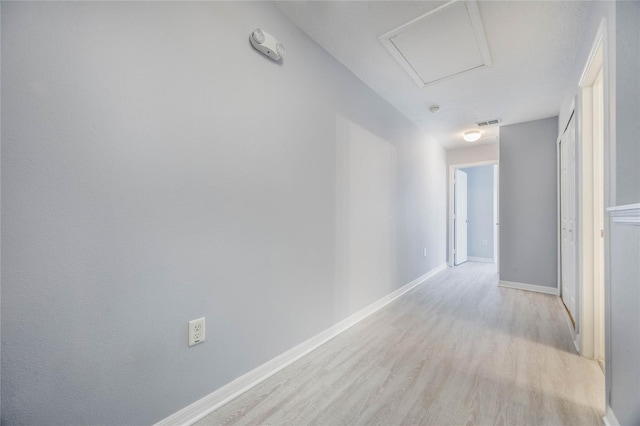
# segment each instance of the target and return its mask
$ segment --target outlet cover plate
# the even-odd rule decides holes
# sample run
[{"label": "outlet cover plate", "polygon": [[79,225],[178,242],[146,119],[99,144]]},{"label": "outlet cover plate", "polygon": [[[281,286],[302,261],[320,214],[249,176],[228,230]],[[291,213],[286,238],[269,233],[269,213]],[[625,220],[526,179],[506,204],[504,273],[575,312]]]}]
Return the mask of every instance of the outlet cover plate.
[{"label": "outlet cover plate", "polygon": [[189,346],[193,346],[197,344],[205,341],[205,317],[189,321],[188,326],[188,330]]}]

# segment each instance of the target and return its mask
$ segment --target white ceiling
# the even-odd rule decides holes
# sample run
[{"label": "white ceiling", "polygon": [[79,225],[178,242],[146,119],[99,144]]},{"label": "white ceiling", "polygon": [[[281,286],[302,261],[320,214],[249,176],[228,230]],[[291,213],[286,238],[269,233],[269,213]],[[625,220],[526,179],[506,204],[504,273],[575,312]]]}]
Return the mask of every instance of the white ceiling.
[{"label": "white ceiling", "polygon": [[[479,1],[478,7],[493,64],[419,88],[381,43],[378,37],[446,3],[442,1],[286,1],[278,3],[279,8],[301,29],[374,90],[421,128],[430,139],[449,149],[470,146],[461,139],[464,131],[476,128],[475,122],[501,117],[503,125],[549,117],[558,114],[562,96],[570,85],[577,47],[582,35],[581,29],[588,12],[589,1]],[[498,131],[498,126],[481,128],[484,138],[474,144],[495,142]],[[431,105],[440,105],[440,110],[436,115],[428,112]],[[450,58],[443,56],[442,61],[457,60],[456,52],[452,50]]]}]

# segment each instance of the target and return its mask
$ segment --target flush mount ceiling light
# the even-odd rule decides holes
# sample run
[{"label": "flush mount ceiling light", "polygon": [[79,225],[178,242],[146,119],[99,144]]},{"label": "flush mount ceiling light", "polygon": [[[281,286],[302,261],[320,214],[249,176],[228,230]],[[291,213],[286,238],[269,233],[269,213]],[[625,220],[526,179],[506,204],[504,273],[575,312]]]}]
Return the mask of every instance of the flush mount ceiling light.
[{"label": "flush mount ceiling light", "polygon": [[286,53],[284,46],[274,37],[265,31],[257,27],[252,33],[250,37],[250,42],[254,48],[272,59],[276,61],[280,60]]},{"label": "flush mount ceiling light", "polygon": [[481,132],[478,130],[471,130],[466,132],[465,132],[463,136],[464,140],[468,142],[474,142],[481,138]]},{"label": "flush mount ceiling light", "polygon": [[440,108],[439,106],[435,105],[434,105],[429,108],[429,111],[434,114],[438,112],[439,112]]}]

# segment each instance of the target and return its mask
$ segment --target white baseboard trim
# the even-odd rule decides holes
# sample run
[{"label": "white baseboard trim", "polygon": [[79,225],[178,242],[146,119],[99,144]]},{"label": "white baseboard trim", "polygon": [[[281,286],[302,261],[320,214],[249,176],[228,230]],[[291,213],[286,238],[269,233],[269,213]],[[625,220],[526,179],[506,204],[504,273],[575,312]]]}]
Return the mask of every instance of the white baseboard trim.
[{"label": "white baseboard trim", "polygon": [[490,263],[494,263],[494,261],[492,258],[476,257],[470,257],[470,255],[467,259],[470,261],[481,262]]},{"label": "white baseboard trim", "polygon": [[155,424],[155,426],[188,426],[203,418],[228,402],[234,399],[312,351],[377,311],[428,279],[447,268],[446,262],[423,275],[343,320],[333,326],[232,381],[206,396]]},{"label": "white baseboard trim", "polygon": [[603,421],[606,426],[620,426],[620,424],[610,406],[607,405],[607,409],[605,417],[603,417]]},{"label": "white baseboard trim", "polygon": [[523,283],[515,282],[500,280],[498,285],[501,287],[510,288],[529,291],[547,294],[558,295],[558,289],[550,287]]}]

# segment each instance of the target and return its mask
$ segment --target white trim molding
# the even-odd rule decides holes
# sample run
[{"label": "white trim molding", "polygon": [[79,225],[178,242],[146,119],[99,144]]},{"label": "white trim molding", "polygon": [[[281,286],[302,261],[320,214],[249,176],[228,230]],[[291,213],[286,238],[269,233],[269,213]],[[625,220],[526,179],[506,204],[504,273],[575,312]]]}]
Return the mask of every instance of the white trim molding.
[{"label": "white trim molding", "polygon": [[500,280],[498,286],[500,287],[516,289],[553,295],[558,296],[558,288],[538,285],[523,283]]},{"label": "white trim molding", "polygon": [[607,406],[606,414],[604,418],[603,416],[603,421],[606,426],[620,426],[620,424],[613,411],[611,407]]},{"label": "white trim molding", "polygon": [[241,376],[199,400],[158,422],[155,426],[186,426],[191,425],[265,380],[361,321],[437,274],[447,268],[447,264],[445,263],[428,272],[343,320],[333,326]]},{"label": "white trim molding", "polygon": [[478,257],[473,257],[469,256],[466,258],[470,261],[479,262],[490,263],[494,263],[494,261],[492,258]]},{"label": "white trim molding", "polygon": [[612,219],[613,223],[621,223],[623,224],[640,226],[640,203],[635,203],[637,204],[632,204],[610,207],[606,209],[608,214]]}]

